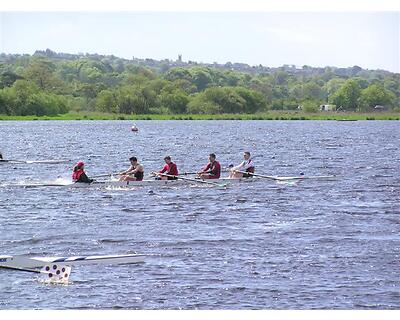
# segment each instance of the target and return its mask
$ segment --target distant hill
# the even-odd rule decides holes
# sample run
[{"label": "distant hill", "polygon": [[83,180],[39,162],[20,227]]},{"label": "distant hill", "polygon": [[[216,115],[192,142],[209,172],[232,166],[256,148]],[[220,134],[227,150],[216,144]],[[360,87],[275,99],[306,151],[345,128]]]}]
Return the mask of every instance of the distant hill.
[{"label": "distant hill", "polygon": [[[385,76],[392,73],[388,71],[379,69],[375,70],[362,69],[361,67],[356,66],[345,68],[340,68],[332,66],[323,67],[314,67],[305,65],[299,68],[294,65],[284,65],[276,68],[259,65],[252,66],[246,63],[230,62],[226,62],[225,64],[211,63],[203,63],[192,61],[185,62],[178,58],[178,59],[174,61],[169,59],[159,60],[148,58],[141,59],[134,57],[131,59],[120,58],[113,55],[106,55],[83,53],[74,54],[66,53],[58,53],[49,49],[44,50],[36,50],[33,56],[38,56],[62,60],[76,60],[84,58],[101,61],[103,59],[108,59],[114,61],[121,61],[127,63],[132,63],[165,71],[166,68],[183,67],[201,66],[225,70],[253,73],[271,73],[279,71],[284,71],[291,74],[298,74],[311,75],[322,74],[328,71],[333,72],[335,75],[343,77],[352,77],[356,76],[361,72],[374,72],[374,74]],[[6,61],[9,60],[22,55],[14,54],[5,54],[3,52],[0,56],[0,61]],[[30,56],[25,54],[24,56]]]}]

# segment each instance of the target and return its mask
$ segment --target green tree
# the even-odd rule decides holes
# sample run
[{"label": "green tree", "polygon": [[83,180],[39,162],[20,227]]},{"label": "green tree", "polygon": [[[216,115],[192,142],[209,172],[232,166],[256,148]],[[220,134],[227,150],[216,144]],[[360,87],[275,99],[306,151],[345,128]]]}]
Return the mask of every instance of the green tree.
[{"label": "green tree", "polygon": [[222,109],[221,106],[220,106],[215,103],[211,101],[207,101],[206,97],[203,93],[199,93],[193,95],[187,107],[187,112],[191,114],[218,114],[222,113]]},{"label": "green tree", "polygon": [[314,101],[310,100],[309,100],[302,102],[302,105],[304,112],[309,113],[317,113],[318,111],[318,103]]},{"label": "green tree", "polygon": [[0,114],[11,115],[16,114],[14,113],[16,100],[15,92],[12,88],[6,87],[8,88],[0,89]]},{"label": "green tree", "polygon": [[192,83],[196,85],[198,91],[203,91],[212,81],[212,77],[208,68],[199,67],[195,67],[195,68],[190,69],[190,73],[192,81]]},{"label": "green tree", "polygon": [[243,77],[243,75],[237,72],[229,71],[227,71],[223,73],[222,78],[223,80],[217,85],[226,86],[234,86],[238,85],[241,81]]},{"label": "green tree", "polygon": [[164,76],[166,80],[173,81],[179,79],[183,79],[191,82],[192,79],[191,74],[188,69],[187,69],[179,67],[177,68],[173,68],[167,71]]},{"label": "green tree", "polygon": [[196,86],[189,81],[185,79],[178,79],[171,82],[170,82],[172,86],[173,86],[177,89],[181,89],[182,90],[186,93],[189,94],[197,92],[197,90]]},{"label": "green tree", "polygon": [[211,88],[207,88],[204,92],[194,95],[188,105],[188,111],[191,113],[203,113],[207,110],[212,113],[253,113],[257,111],[266,109],[266,102],[264,96],[258,92],[242,87],[213,87]]},{"label": "green tree", "polygon": [[117,98],[114,92],[110,90],[103,90],[97,95],[96,100],[96,110],[102,112],[117,113],[118,111],[118,103]]},{"label": "green tree", "polygon": [[335,95],[336,91],[344,84],[345,80],[340,78],[334,78],[330,80],[324,85],[324,90],[325,90],[328,96],[328,100],[334,93]]},{"label": "green tree", "polygon": [[24,110],[27,106],[28,101],[29,97],[39,92],[39,90],[38,86],[34,83],[30,81],[24,80],[18,80],[13,84],[12,89],[14,93],[16,110],[15,109],[16,114],[22,114],[25,112]]},{"label": "green tree", "polygon": [[377,105],[392,106],[395,99],[395,95],[391,92],[385,89],[382,85],[372,84],[362,91],[359,101],[360,109],[363,111],[371,111]]},{"label": "green tree", "polygon": [[189,103],[189,99],[187,94],[184,91],[180,90],[175,90],[171,92],[167,91],[162,91],[160,95],[158,97],[159,101],[159,105],[166,107],[173,113],[184,113],[186,112],[187,104]]},{"label": "green tree", "polygon": [[309,100],[322,100],[323,98],[323,92],[320,86],[315,82],[313,81],[311,81],[304,84],[303,89],[303,98]]},{"label": "green tree", "polygon": [[76,92],[78,95],[86,98],[86,107],[89,111],[90,110],[92,105],[96,98],[99,92],[100,92],[106,88],[104,84],[100,83],[94,84],[82,83],[78,83],[78,87],[76,88]]},{"label": "green tree", "polygon": [[156,107],[157,105],[156,95],[154,91],[147,87],[133,86],[125,86],[121,88],[117,94],[117,98],[118,102],[119,112],[129,114],[144,114],[149,113],[150,109]]},{"label": "green tree", "polygon": [[48,115],[55,115],[61,113],[66,113],[68,110],[65,97],[56,95],[52,93],[42,91],[32,82],[24,80],[17,80],[12,87],[0,90],[0,113],[4,113],[10,115],[35,115],[39,116]]},{"label": "green tree", "polygon": [[234,89],[236,93],[245,100],[244,112],[247,113],[254,113],[258,111],[265,110],[266,110],[267,106],[267,103],[265,97],[260,93],[256,91],[241,87],[238,87]]},{"label": "green tree", "polygon": [[221,107],[223,113],[241,113],[244,111],[246,102],[245,99],[240,96],[233,88],[229,87],[224,87],[220,88],[209,88],[204,91],[204,93],[206,100],[212,102],[217,105]]},{"label": "green tree", "polygon": [[12,86],[15,81],[19,79],[23,79],[23,78],[12,71],[8,70],[1,70],[0,68],[0,89],[5,87],[9,87]]},{"label": "green tree", "polygon": [[287,82],[289,78],[289,74],[283,71],[279,71],[274,74],[274,80],[275,84],[279,86],[287,84]]},{"label": "green tree", "polygon": [[24,72],[24,78],[32,81],[42,90],[52,90],[63,85],[60,79],[56,77],[54,73],[55,67],[54,63],[50,61],[46,60],[38,60],[34,61],[27,66]]},{"label": "green tree", "polygon": [[353,80],[354,79],[350,79],[345,81],[345,82],[329,99],[331,103],[339,107],[341,106],[346,110],[351,110],[355,111],[358,107],[358,100],[360,96],[361,91],[357,81]]}]

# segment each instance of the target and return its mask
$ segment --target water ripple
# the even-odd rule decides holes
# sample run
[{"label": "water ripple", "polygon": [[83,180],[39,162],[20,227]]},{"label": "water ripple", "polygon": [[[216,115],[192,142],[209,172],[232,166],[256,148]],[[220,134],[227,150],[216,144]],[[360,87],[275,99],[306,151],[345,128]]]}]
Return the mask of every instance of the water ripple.
[{"label": "water ripple", "polygon": [[[67,255],[141,253],[148,255],[145,264],[112,266],[74,266],[69,286],[50,286],[41,284],[33,274],[0,270],[0,309],[355,309],[398,309],[400,283],[396,268],[400,257],[400,181],[398,177],[400,170],[400,128],[396,122],[378,122],[358,121],[352,124],[320,121],[164,121],[135,121],[140,130],[134,137],[129,131],[130,121],[46,121],[24,122],[2,121],[0,125],[1,147],[6,157],[18,159],[73,159],[72,163],[48,165],[0,165],[0,254]],[[73,161],[84,160],[89,175],[120,171],[129,167],[128,158],[135,154],[143,163],[147,173],[162,167],[164,155],[170,154],[183,172],[196,170],[206,163],[209,153],[215,152],[223,167],[240,161],[243,150],[249,150],[256,155],[257,172],[269,175],[292,176],[303,172],[307,175],[338,175],[337,181],[308,180],[284,183],[261,179],[220,189],[204,185],[187,185],[172,187],[106,188],[24,188],[9,185],[40,182],[69,181]]]}]

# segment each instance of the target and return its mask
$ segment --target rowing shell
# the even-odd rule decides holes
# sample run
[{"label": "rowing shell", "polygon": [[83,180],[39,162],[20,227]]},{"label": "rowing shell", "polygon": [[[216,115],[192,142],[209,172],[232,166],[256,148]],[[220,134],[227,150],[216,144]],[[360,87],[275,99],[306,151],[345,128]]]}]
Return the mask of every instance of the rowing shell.
[{"label": "rowing shell", "polygon": [[83,185],[114,187],[129,187],[142,186],[161,185],[159,186],[168,185],[175,185],[186,184],[191,183],[191,184],[204,181],[209,182],[221,183],[225,184],[240,183],[245,183],[262,180],[261,176],[262,177],[266,177],[273,180],[278,181],[312,180],[337,180],[337,176],[332,175],[322,176],[303,176],[305,175],[297,176],[265,176],[259,175],[259,177],[241,178],[231,178],[209,179],[202,180],[198,179],[182,180],[153,180],[131,181],[115,181],[111,180],[105,181],[95,181],[90,184],[80,183],[75,183],[74,186],[85,186]]},{"label": "rowing shell", "polygon": [[[25,184],[21,183],[15,184],[2,184],[1,187],[21,187],[26,188],[49,187],[79,188],[96,187],[103,188],[101,187],[112,188],[130,188],[150,186],[169,186],[169,187],[189,184],[203,186],[201,179],[192,179],[188,181],[180,179],[178,180],[153,180],[131,181],[119,181],[115,180],[95,181],[91,183],[76,183],[72,182],[64,183],[33,183]],[[203,181],[209,181],[228,185],[240,183],[247,183],[255,181],[259,181],[265,178],[279,182],[286,182],[304,180],[337,180],[337,176],[330,175],[330,176],[270,176],[258,175],[251,178],[236,178],[232,179],[228,178],[212,179]]]},{"label": "rowing shell", "polygon": [[6,255],[0,256],[0,268],[3,268],[40,273],[45,275],[45,282],[66,284],[68,282],[71,271],[71,267],[74,265],[101,264],[105,265],[116,264],[130,264],[144,262],[145,255],[135,254],[128,254],[126,255],[116,255],[94,256],[55,257],[30,257],[21,255],[15,256]]},{"label": "rowing shell", "polygon": [[131,181],[119,181],[115,180],[95,181],[91,183],[76,183],[72,182],[64,183],[34,183],[24,184],[20,183],[16,184],[2,184],[3,187],[21,187],[25,188],[46,187],[84,188],[89,187],[100,187],[123,188],[130,188],[148,186],[174,186],[191,184],[194,185],[202,185],[200,182],[207,181],[226,184],[235,183],[244,183],[252,181],[259,180],[258,178],[242,178],[236,179],[222,178],[220,179],[212,179],[208,180],[192,179],[188,181],[180,179],[176,180],[153,180]]},{"label": "rowing shell", "polygon": [[239,183],[248,182],[258,180],[257,178],[247,178],[231,179],[227,178],[213,179],[189,179],[191,180],[185,179],[178,179],[176,180],[153,180],[131,181],[115,181],[111,180],[107,181],[95,181],[90,184],[96,186],[96,185],[100,186],[113,187],[124,187],[147,186],[153,186],[151,185],[159,186],[163,186],[167,185],[172,186],[178,185],[197,184],[204,182],[209,182],[224,185],[222,184]]}]

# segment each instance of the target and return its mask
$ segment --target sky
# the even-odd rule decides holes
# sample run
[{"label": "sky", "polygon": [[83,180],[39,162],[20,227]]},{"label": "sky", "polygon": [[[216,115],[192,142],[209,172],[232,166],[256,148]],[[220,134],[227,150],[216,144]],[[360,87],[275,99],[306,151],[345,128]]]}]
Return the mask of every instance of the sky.
[{"label": "sky", "polygon": [[92,11],[86,12],[0,11],[0,52],[33,54],[37,50],[50,49],[57,52],[110,54],[129,59],[135,58],[169,59],[176,60],[181,53],[183,61],[194,61],[208,63],[219,63],[234,62],[275,67],[286,64],[300,66],[306,65],[317,67],[333,66],[338,67],[350,67],[357,65],[365,69],[381,69],[400,73],[400,11],[352,12],[289,12],[263,12],[237,11],[233,12],[215,11],[172,11],[125,12],[117,11],[96,12]]}]

